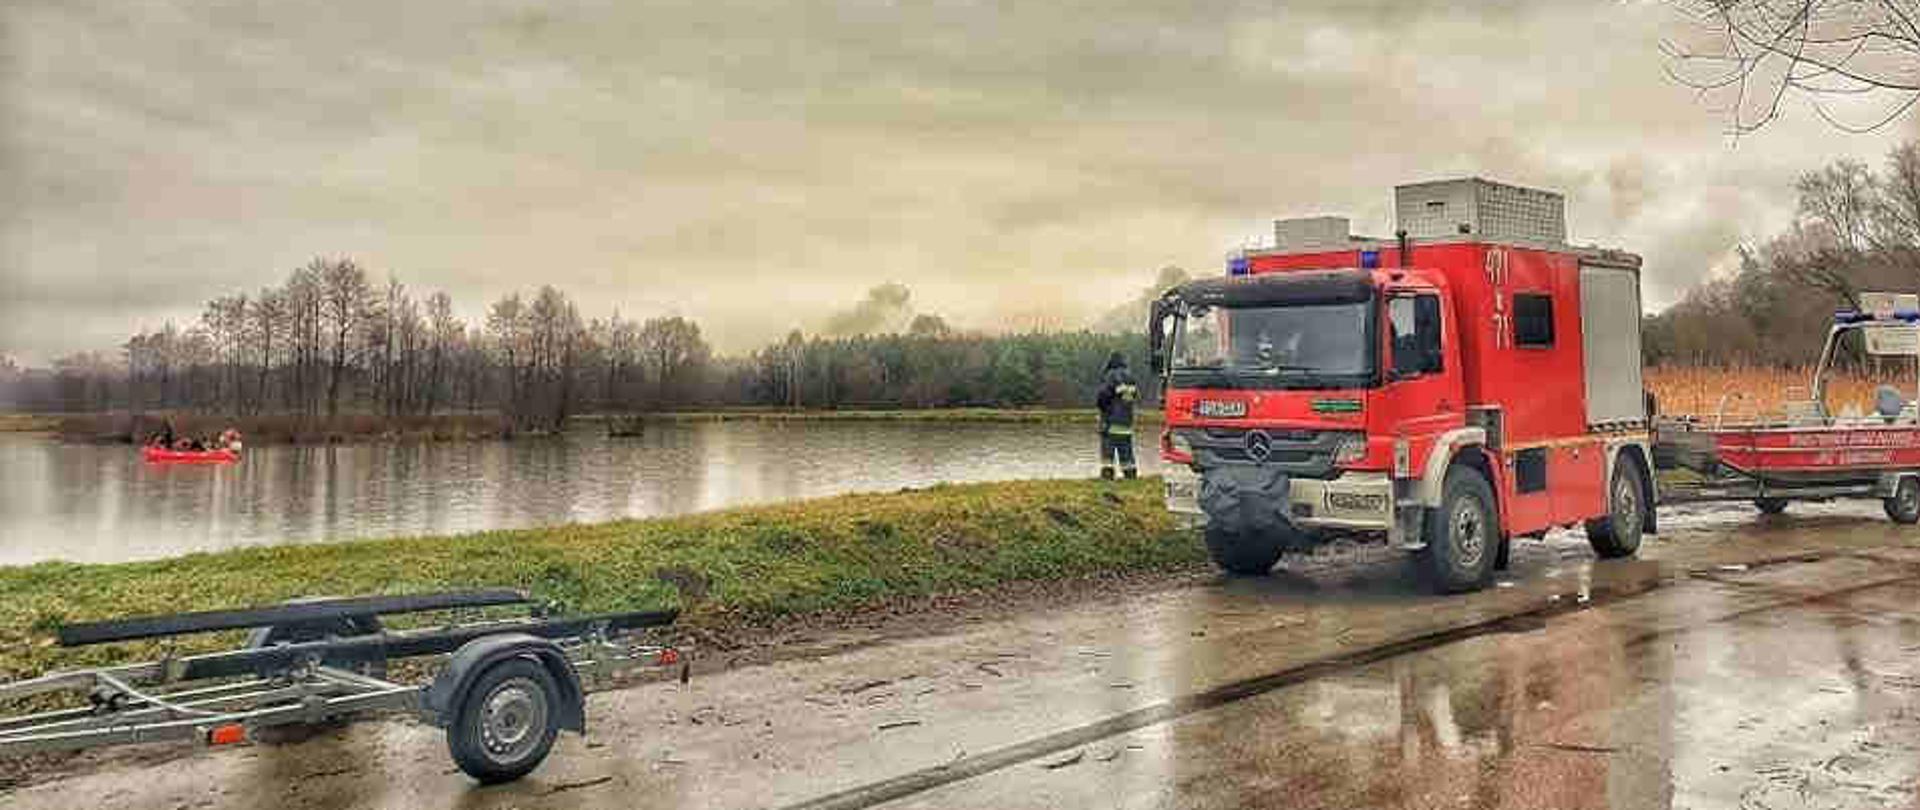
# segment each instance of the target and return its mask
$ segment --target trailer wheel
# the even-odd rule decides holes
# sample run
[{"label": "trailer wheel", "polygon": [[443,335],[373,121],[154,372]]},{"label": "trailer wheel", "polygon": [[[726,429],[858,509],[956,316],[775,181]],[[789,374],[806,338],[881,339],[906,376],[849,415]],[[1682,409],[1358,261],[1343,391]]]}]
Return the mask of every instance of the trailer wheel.
[{"label": "trailer wheel", "polygon": [[1424,529],[1426,548],[1421,552],[1431,584],[1440,592],[1455,593],[1483,588],[1491,576],[1502,539],[1493,491],[1483,475],[1471,467],[1457,466],[1446,474],[1439,508],[1428,511]]},{"label": "trailer wheel", "polygon": [[1890,519],[1899,524],[1910,525],[1920,521],[1920,477],[1906,476],[1901,478],[1892,496],[1884,499],[1883,506]]},{"label": "trailer wheel", "polygon": [[461,707],[447,729],[449,749],[459,768],[485,785],[513,781],[536,768],[549,753],[560,727],[560,691],[551,673],[539,662],[517,656],[492,665],[474,679],[468,691],[457,704]]},{"label": "trailer wheel", "polygon": [[1232,532],[1210,527],[1203,534],[1211,559],[1222,569],[1232,574],[1244,576],[1263,576],[1269,574],[1281,555],[1281,544],[1276,534],[1264,532]]},{"label": "trailer wheel", "polygon": [[1623,457],[1616,461],[1613,477],[1608,488],[1608,517],[1588,522],[1586,528],[1590,544],[1598,557],[1611,559],[1630,556],[1636,553],[1640,543],[1646,515],[1645,488],[1639,464],[1630,458]]},{"label": "trailer wheel", "polygon": [[1777,515],[1782,513],[1787,509],[1788,501],[1782,498],[1759,498],[1754,500],[1754,504],[1759,511],[1767,515]]}]

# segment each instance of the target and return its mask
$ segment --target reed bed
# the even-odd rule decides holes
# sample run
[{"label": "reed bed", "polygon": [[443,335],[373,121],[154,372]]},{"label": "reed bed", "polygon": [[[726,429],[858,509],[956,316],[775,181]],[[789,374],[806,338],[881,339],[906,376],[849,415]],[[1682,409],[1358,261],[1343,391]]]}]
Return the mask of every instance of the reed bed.
[{"label": "reed bed", "polygon": [[[1813,367],[1757,367],[1657,366],[1644,370],[1644,386],[1655,395],[1660,414],[1712,416],[1723,409],[1728,418],[1782,414],[1787,402],[1809,398]],[[1915,395],[1915,382],[1912,370],[1897,371],[1891,363],[1883,373],[1837,372],[1829,378],[1827,400],[1832,413],[1872,412],[1875,388],[1883,384],[1896,385],[1908,399]]]}]

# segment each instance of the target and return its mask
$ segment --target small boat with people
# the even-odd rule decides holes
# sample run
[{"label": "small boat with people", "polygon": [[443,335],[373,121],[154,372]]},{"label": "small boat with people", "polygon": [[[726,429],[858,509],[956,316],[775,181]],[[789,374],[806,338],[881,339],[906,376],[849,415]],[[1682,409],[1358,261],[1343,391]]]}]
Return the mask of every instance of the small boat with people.
[{"label": "small boat with people", "polygon": [[234,463],[240,460],[243,447],[239,431],[232,428],[225,429],[217,438],[206,440],[175,436],[170,423],[166,430],[153,436],[142,448],[142,459],[149,463]]},{"label": "small boat with people", "polygon": [[147,446],[142,448],[143,460],[150,463],[228,463],[240,461],[240,454],[230,449],[198,450],[179,450],[156,446]]}]

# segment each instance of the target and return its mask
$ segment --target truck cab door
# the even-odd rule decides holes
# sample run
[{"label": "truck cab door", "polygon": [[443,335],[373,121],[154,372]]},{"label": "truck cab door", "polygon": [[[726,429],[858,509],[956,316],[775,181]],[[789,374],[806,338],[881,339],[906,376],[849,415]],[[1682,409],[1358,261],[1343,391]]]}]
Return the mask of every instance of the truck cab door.
[{"label": "truck cab door", "polygon": [[1394,435],[1407,437],[1415,465],[1422,460],[1434,437],[1464,423],[1464,393],[1460,375],[1448,366],[1449,347],[1441,297],[1435,292],[1391,293],[1387,300],[1387,337],[1385,393],[1387,430]]}]

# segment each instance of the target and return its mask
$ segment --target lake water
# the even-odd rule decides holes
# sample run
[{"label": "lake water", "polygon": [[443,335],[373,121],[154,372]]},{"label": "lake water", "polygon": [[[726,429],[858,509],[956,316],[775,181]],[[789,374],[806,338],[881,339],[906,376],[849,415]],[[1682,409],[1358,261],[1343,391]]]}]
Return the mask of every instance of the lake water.
[{"label": "lake water", "polygon": [[[1095,432],[1087,425],[741,421],[721,423],[649,425],[644,437],[615,439],[584,429],[561,438],[498,442],[426,443],[250,448],[246,460],[234,465],[148,465],[128,446],[70,445],[35,436],[0,434],[0,566],[59,559],[80,562],[124,561],[246,546],[359,538],[452,533],[687,513],[740,505],[957,482],[1090,476],[1097,470]],[[1140,460],[1147,475],[1159,468],[1147,431],[1142,431]]]}]

